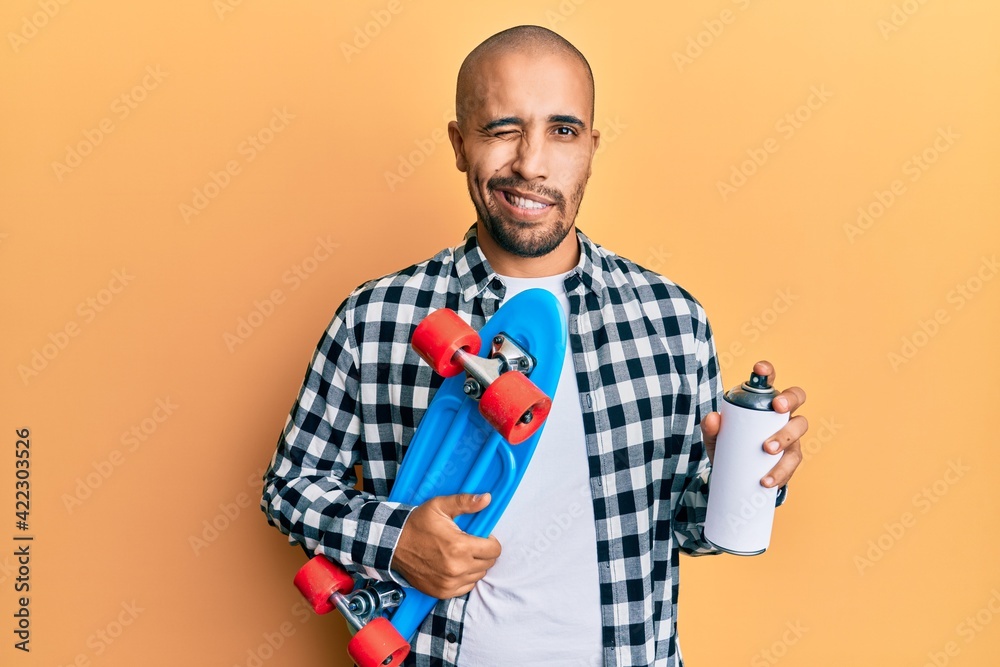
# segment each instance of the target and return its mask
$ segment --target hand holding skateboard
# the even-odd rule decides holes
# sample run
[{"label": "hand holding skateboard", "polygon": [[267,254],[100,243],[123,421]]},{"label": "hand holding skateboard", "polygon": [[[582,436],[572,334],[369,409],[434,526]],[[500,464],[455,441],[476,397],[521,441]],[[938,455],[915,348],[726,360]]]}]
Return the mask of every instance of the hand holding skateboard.
[{"label": "hand holding skateboard", "polygon": [[495,537],[482,538],[469,535],[460,529],[452,520],[459,515],[475,513],[485,508],[490,502],[488,493],[480,496],[462,494],[432,498],[416,508],[410,515],[398,540],[391,567],[398,572],[415,588],[438,599],[457,597],[469,592],[495,562],[501,552],[501,546]]}]

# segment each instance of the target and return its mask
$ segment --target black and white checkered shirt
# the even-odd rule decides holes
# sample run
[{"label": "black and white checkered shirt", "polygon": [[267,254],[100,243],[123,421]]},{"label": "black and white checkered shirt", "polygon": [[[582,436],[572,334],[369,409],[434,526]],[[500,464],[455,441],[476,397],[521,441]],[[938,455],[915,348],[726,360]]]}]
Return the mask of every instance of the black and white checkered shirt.
[{"label": "black and white checkered shirt", "polygon": [[[679,552],[698,555],[717,552],[703,537],[709,466],[699,426],[702,416],[716,409],[720,399],[719,370],[710,328],[700,303],[674,283],[602,248],[579,231],[580,262],[564,283],[570,302],[569,335],[583,412],[597,540],[605,665],[681,666],[676,634]],[[441,381],[408,345],[415,325],[436,308],[453,308],[477,330],[500,306],[506,289],[481,252],[473,226],[462,245],[444,250],[427,261],[360,286],[342,303],[320,341],[265,478],[262,506],[270,522],[312,554],[321,553],[357,574],[379,580],[398,580],[389,569],[394,547],[412,506],[386,501],[410,438]],[[441,601],[422,625],[406,664],[454,666],[461,643],[466,597]],[[360,464],[362,490],[356,490],[356,464]]]}]

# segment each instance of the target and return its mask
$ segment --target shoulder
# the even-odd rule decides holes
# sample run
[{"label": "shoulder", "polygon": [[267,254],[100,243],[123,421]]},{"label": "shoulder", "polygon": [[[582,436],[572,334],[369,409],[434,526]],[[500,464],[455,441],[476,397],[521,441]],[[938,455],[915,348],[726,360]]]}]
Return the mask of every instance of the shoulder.
[{"label": "shoulder", "polygon": [[605,272],[605,282],[609,291],[615,292],[618,299],[624,300],[635,299],[648,314],[660,319],[684,320],[681,330],[688,329],[697,335],[704,336],[708,325],[707,315],[701,303],[687,290],[669,278],[634,261],[595,244],[598,256]]},{"label": "shoulder", "polygon": [[350,319],[364,318],[375,309],[411,307],[429,304],[435,294],[447,295],[449,289],[449,285],[454,275],[454,248],[445,248],[432,257],[399,270],[364,282],[352,290],[341,306],[341,310],[350,315]]},{"label": "shoulder", "polygon": [[431,309],[442,307],[455,298],[457,282],[455,278],[455,248],[445,248],[430,258],[399,270],[367,281],[354,288],[338,307],[329,331],[341,329],[351,347],[365,348],[367,344],[389,343],[407,339],[412,323],[420,320]]},{"label": "shoulder", "polygon": [[354,289],[348,298],[357,308],[384,302],[398,304],[411,303],[419,299],[420,294],[442,288],[441,284],[448,282],[454,273],[454,248],[445,248],[430,258],[402,269],[365,282]]}]

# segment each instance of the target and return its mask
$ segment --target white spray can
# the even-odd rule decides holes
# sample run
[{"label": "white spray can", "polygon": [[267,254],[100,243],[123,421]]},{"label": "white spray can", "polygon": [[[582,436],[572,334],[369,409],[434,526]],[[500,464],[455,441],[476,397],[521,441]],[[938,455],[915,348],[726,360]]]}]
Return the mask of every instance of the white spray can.
[{"label": "white spray can", "polygon": [[709,484],[709,493],[704,533],[706,539],[721,550],[738,555],[756,555],[764,552],[769,545],[778,489],[765,487],[759,482],[781,458],[781,454],[768,454],[762,446],[766,439],[781,429],[789,421],[789,415],[774,412],[770,404],[778,392],[767,384],[766,376],[752,374],[750,380],[726,392],[720,409],[721,421]]}]

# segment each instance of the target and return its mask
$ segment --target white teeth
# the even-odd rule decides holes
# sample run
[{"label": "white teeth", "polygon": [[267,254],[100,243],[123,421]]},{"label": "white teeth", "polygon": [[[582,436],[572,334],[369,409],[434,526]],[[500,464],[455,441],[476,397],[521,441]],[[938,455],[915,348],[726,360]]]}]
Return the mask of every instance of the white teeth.
[{"label": "white teeth", "polygon": [[505,193],[505,195],[511,203],[520,208],[529,209],[540,209],[546,206],[545,204],[511,194],[512,193]]}]

